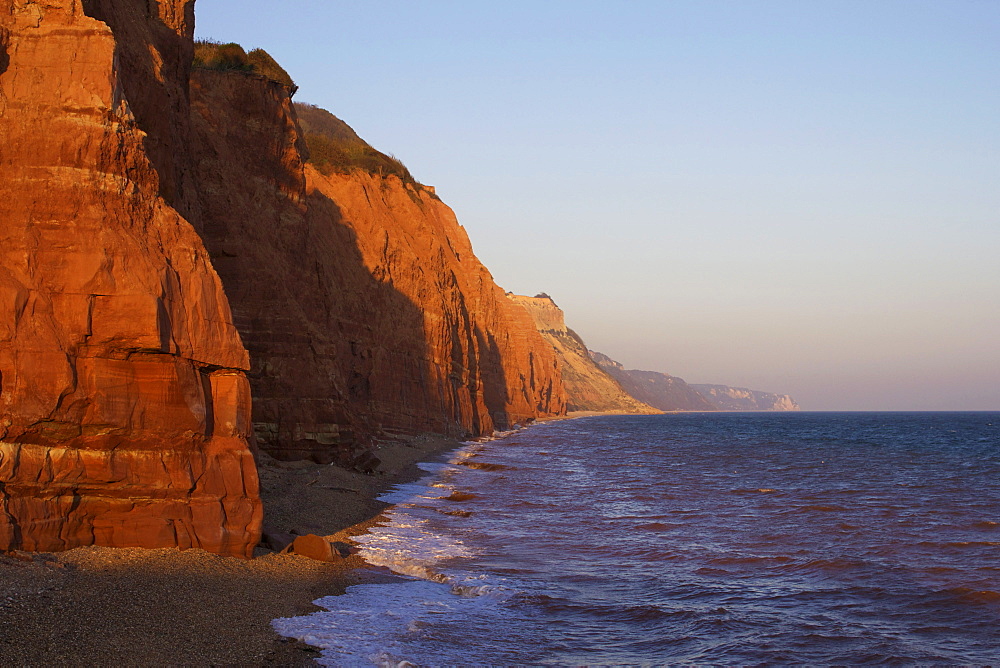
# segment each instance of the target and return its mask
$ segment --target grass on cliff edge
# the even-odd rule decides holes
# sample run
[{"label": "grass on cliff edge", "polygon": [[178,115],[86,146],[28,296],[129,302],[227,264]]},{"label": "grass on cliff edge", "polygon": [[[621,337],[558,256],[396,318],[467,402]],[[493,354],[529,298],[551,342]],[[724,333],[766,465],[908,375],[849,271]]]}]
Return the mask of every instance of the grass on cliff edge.
[{"label": "grass on cliff edge", "polygon": [[417,182],[403,163],[393,156],[381,153],[359,137],[349,125],[326,110],[310,104],[295,103],[296,113],[309,150],[309,161],[323,174],[346,173],[358,170],[382,176],[395,175],[404,183],[423,190],[422,185]]},{"label": "grass on cliff edge", "polygon": [[237,43],[221,43],[210,40],[200,40],[195,42],[193,67],[223,71],[236,71],[259,75],[288,87],[293,95],[298,88],[288,73],[263,49],[257,48],[247,52]]}]

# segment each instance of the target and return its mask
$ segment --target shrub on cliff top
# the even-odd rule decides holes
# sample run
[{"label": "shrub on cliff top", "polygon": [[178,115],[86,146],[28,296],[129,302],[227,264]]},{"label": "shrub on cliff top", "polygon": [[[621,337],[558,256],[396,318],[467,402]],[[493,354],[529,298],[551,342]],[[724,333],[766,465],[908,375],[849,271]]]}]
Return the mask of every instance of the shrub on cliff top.
[{"label": "shrub on cliff top", "polygon": [[253,49],[248,53],[237,43],[220,43],[209,40],[200,40],[195,42],[193,67],[223,71],[236,71],[259,75],[288,87],[293,95],[297,88],[289,74],[263,49]]},{"label": "shrub on cliff top", "polygon": [[404,164],[395,157],[379,152],[358,136],[350,126],[329,112],[313,105],[296,103],[295,109],[309,149],[309,161],[320,171],[326,174],[337,173],[348,173],[358,170],[383,176],[394,175],[405,183],[421,188]]},{"label": "shrub on cliff top", "polygon": [[250,72],[253,68],[243,47],[236,43],[229,43],[223,44],[210,41],[197,41],[195,45],[193,66],[206,69],[243,71]]},{"label": "shrub on cliff top", "polygon": [[292,89],[293,94],[297,87],[292,79],[285,69],[280,66],[275,59],[262,49],[256,48],[249,52],[247,57],[255,72],[264,76],[271,80],[281,83]]}]

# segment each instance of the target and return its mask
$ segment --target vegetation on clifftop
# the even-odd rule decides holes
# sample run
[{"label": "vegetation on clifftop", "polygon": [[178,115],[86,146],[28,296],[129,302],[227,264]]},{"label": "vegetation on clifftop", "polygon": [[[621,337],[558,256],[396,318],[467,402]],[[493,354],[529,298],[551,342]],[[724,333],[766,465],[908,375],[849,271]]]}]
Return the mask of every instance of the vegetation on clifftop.
[{"label": "vegetation on clifftop", "polygon": [[[403,163],[395,157],[378,151],[358,136],[350,126],[326,110],[309,104],[295,103],[296,112],[309,152],[308,161],[324,174],[342,173],[347,174],[357,170],[381,176],[395,176],[415,190],[424,190],[434,197],[434,193],[417,182]],[[288,73],[263,49],[254,49],[247,53],[238,43],[222,43],[210,40],[195,41],[193,68],[238,72],[265,77],[288,87],[293,95],[298,88]]]},{"label": "vegetation on clifftop", "polygon": [[193,67],[221,71],[235,71],[259,75],[288,87],[293,95],[298,88],[288,73],[264,49],[256,48],[247,53],[238,43],[220,43],[209,40],[198,40],[195,44]]},{"label": "vegetation on clifftop", "polygon": [[295,103],[296,113],[309,150],[309,160],[317,169],[325,174],[338,173],[348,173],[358,170],[382,176],[395,175],[406,184],[421,187],[400,160],[375,149],[357,135],[349,125],[326,110],[310,104]]}]

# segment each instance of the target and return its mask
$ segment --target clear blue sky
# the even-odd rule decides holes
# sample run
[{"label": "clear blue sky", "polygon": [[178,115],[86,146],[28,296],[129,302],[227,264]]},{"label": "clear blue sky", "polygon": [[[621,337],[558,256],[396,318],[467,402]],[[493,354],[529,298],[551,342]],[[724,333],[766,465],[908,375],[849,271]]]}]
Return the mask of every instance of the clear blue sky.
[{"label": "clear blue sky", "polygon": [[378,2],[197,0],[197,35],[267,49],[301,85],[296,99],[328,108],[378,149],[394,154],[456,210],[480,257],[503,288],[526,294],[550,293],[588,344],[630,367],[664,371],[693,382],[716,382],[792,394],[807,410],[1000,409],[1000,1],[897,1],[460,1],[382,0]]}]

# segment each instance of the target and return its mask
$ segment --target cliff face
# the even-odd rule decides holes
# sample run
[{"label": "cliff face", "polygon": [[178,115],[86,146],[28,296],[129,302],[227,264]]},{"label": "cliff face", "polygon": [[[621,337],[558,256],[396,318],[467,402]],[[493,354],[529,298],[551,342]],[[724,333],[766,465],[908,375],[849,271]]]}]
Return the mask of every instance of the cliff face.
[{"label": "cliff face", "polygon": [[[253,74],[200,70],[191,75],[193,0],[150,3],[107,0],[0,0],[0,510],[0,549],[59,550],[81,545],[201,547],[221,554],[249,556],[259,537],[262,512],[250,443],[256,440],[276,457],[362,465],[370,437],[431,431],[468,437],[566,411],[557,359],[524,310],[509,302],[474,255],[463,229],[430,189],[383,171],[321,174],[303,162],[308,154],[286,86]],[[377,154],[352,133],[352,148]]]},{"label": "cliff face", "polygon": [[526,309],[531,315],[536,328],[549,343],[559,359],[567,395],[567,409],[573,411],[589,411],[639,413],[656,413],[660,411],[629,394],[618,382],[595,362],[581,338],[565,325],[564,314],[550,297],[542,295],[531,297],[508,294],[510,301]]},{"label": "cliff face", "polygon": [[429,189],[390,174],[353,170],[324,174],[303,162],[307,152],[287,87],[258,77],[200,69],[192,77],[193,122],[205,241],[228,292],[236,323],[251,354],[255,430],[259,445],[277,458],[351,463],[370,437],[431,431],[459,436],[480,435],[537,417],[564,413],[565,400],[555,357],[519,308],[509,303],[472,251],[469,240],[452,213]]},{"label": "cliff face", "polygon": [[801,409],[791,396],[784,394],[776,394],[722,385],[702,384],[694,384],[693,387],[721,410],[736,411],[796,411]]},{"label": "cliff face", "polygon": [[627,370],[618,362],[596,351],[590,351],[591,356],[598,365],[619,382],[622,387],[633,397],[663,411],[714,411],[718,408],[682,379],[659,372],[638,370]]},{"label": "cliff face", "polygon": [[248,445],[250,404],[247,356],[231,318],[228,303],[197,232],[175,207],[190,209],[184,141],[188,129],[186,87],[193,2],[185,0],[158,3],[0,0],[0,289],[0,549],[61,550],[83,545],[200,547],[220,554],[249,556],[259,537],[261,514],[255,466]]},{"label": "cliff face", "polygon": [[[394,291],[393,298],[415,306],[421,317],[408,323],[415,336],[385,339],[395,328],[405,332],[407,313],[386,309],[373,324],[374,341],[369,345],[382,367],[368,376],[374,388],[358,397],[365,402],[366,412],[384,425],[457,434],[481,435],[541,416],[564,414],[565,398],[556,357],[531,325],[528,315],[509,301],[473,253],[468,237],[449,208],[426,190],[409,188],[396,179],[356,173],[323,175],[309,167],[307,173],[312,196],[337,205],[341,221],[354,233],[363,266],[382,291]],[[370,307],[358,302],[357,309],[343,314],[342,319],[356,320],[358,313],[370,313]],[[392,360],[409,345],[413,348],[408,360]],[[324,223],[329,224],[333,211],[316,208]]]}]

